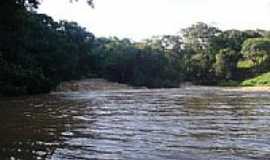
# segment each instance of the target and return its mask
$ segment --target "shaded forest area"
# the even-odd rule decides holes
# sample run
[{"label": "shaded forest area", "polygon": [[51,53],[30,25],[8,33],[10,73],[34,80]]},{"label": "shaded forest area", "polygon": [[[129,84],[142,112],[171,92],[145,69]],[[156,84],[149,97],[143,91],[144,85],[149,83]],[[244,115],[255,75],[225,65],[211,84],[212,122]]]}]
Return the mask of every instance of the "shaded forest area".
[{"label": "shaded forest area", "polygon": [[[244,80],[270,71],[269,57],[270,51],[270,32],[263,30],[248,30],[244,31],[236,30],[227,30],[223,31],[213,26],[200,22],[181,30],[180,34],[170,35],[158,36],[139,42],[135,42],[129,39],[119,39],[115,37],[109,38],[99,38],[74,22],[61,21],[57,22],[47,15],[39,14],[35,11],[38,7],[39,3],[35,0],[9,0],[0,2],[0,95],[9,96],[31,94],[46,93],[53,89],[62,81],[76,80],[88,78],[104,78],[113,81],[128,84],[134,86],[145,86],[150,88],[177,87],[184,82],[191,82],[195,84],[206,85],[238,85]],[[87,2],[92,5],[92,0]]]}]

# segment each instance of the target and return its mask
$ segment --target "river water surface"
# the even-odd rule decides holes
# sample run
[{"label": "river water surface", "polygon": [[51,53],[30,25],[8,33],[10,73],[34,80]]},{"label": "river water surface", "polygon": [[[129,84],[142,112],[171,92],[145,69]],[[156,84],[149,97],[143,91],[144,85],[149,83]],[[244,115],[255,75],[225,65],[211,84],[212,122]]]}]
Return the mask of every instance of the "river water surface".
[{"label": "river water surface", "polygon": [[0,116],[0,160],[8,159],[13,160],[22,159],[20,160],[45,159],[60,160],[65,159],[92,160],[168,160],[266,160],[270,159],[270,92],[250,92],[230,91],[220,88],[194,87],[185,89],[135,90],[105,91],[68,93],[61,93],[26,97],[10,98],[0,98],[0,105],[1,109]]}]

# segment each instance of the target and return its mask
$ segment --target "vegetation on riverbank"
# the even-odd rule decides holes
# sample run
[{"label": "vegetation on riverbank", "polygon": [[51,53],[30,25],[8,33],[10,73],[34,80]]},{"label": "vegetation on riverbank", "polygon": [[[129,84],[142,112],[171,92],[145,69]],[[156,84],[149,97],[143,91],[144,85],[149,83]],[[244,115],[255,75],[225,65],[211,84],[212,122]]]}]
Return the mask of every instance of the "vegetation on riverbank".
[{"label": "vegetation on riverbank", "polygon": [[[244,85],[254,85],[269,84],[269,78],[268,74],[262,76],[251,80],[251,78],[270,71],[269,55],[270,49],[270,37],[269,31],[263,30],[248,30],[244,31],[236,30],[229,30],[223,31],[215,27],[200,22],[181,30],[181,34],[158,36],[139,42],[135,42],[129,39],[119,39],[115,37],[109,38],[98,38],[84,28],[73,22],[61,21],[57,22],[47,15],[42,14],[38,14],[34,11],[38,6],[38,1],[34,0],[12,0],[0,2],[0,95],[15,95],[32,94],[48,92],[56,87],[60,82],[90,78],[103,78],[111,81],[128,84],[134,86],[144,86],[151,88],[177,87],[184,82],[190,82],[194,84],[207,85],[223,85],[227,86]],[[92,1],[87,1],[91,4]]]},{"label": "vegetation on riverbank", "polygon": [[249,79],[242,82],[241,85],[244,86],[270,86],[270,72],[266,73],[265,73],[254,78]]}]

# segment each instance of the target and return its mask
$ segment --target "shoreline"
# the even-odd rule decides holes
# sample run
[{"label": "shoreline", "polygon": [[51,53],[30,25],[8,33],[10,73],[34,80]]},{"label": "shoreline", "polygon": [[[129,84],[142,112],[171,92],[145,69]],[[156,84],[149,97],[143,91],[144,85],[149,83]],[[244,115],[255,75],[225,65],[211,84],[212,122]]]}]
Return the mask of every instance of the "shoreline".
[{"label": "shoreline", "polygon": [[[242,86],[228,87],[224,86],[225,91],[235,91],[250,92],[270,92],[270,86]],[[216,86],[219,87],[221,86]]]},{"label": "shoreline", "polygon": [[130,86],[126,84],[122,84],[115,82],[111,82],[106,80],[100,79],[87,79],[85,80],[64,82],[58,86],[58,87],[50,92],[46,93],[35,94],[29,95],[28,94],[16,96],[10,96],[0,95],[0,98],[5,98],[30,96],[34,96],[52,94],[58,93],[79,92],[86,92],[97,91],[116,90],[114,91],[121,90],[130,90],[147,89],[151,90],[168,89],[200,89],[207,88],[214,91],[215,89],[218,93],[218,89],[219,90],[223,92],[269,92],[270,94],[270,86],[240,86],[242,85],[236,86],[229,86],[213,85],[215,86],[207,85],[191,85],[193,84],[180,86],[176,88],[156,88],[136,87]]},{"label": "shoreline", "polygon": [[[61,83],[55,90],[51,91],[54,92],[77,92],[98,91],[113,90],[130,89],[151,89],[151,88],[141,87],[136,87],[125,84],[114,82],[109,81],[104,79],[83,79],[85,80],[71,81]],[[174,89],[182,89],[206,87],[210,89],[212,88],[215,89],[220,89],[224,91],[231,91],[250,92],[270,92],[270,86],[245,86],[237,85],[233,86],[213,85],[214,86],[208,85],[194,85],[191,83],[187,82],[182,84],[175,88]],[[154,89],[167,89],[165,88],[153,88]]]}]

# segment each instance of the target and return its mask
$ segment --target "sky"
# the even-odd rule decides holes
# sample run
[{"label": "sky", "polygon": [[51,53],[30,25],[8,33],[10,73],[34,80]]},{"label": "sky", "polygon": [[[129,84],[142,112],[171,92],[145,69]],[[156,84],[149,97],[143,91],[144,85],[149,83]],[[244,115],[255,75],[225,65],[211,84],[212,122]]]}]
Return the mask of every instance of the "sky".
[{"label": "sky", "polygon": [[155,35],[174,34],[178,33],[181,29],[189,26],[197,22],[204,22],[224,30],[227,29],[238,29],[242,30],[249,29],[270,29],[270,0],[94,0],[95,8],[93,9],[87,5],[84,0],[81,0],[76,3],[69,3],[71,0],[43,0],[43,1],[38,11],[40,13],[45,13],[57,20],[61,20],[63,19],[77,22],[82,26],[99,37],[105,37],[116,36],[120,38],[130,38],[134,40],[142,40],[146,38],[149,38]]}]

